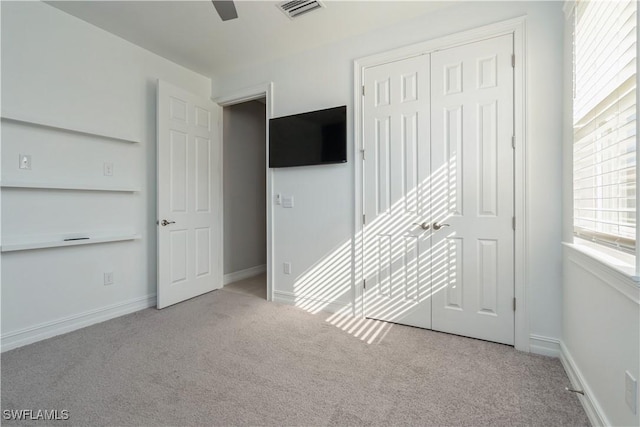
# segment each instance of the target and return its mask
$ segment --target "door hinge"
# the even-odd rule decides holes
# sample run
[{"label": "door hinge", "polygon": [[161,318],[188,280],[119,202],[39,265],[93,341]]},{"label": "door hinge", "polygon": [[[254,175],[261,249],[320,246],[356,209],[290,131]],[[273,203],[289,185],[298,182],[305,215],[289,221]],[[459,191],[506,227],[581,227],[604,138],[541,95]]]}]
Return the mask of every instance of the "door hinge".
[{"label": "door hinge", "polygon": [[515,54],[512,54],[511,59],[511,63],[512,67],[515,67],[515,63],[516,59],[515,58]]},{"label": "door hinge", "polygon": [[363,84],[362,89],[362,96],[365,96],[365,87]]},{"label": "door hinge", "polygon": [[516,226],[516,220],[514,215],[512,218],[512,228],[515,232]]},{"label": "door hinge", "polygon": [[516,136],[514,136],[516,135],[512,136],[512,148],[515,149],[516,141]]},{"label": "door hinge", "polygon": [[362,220],[363,224],[366,224],[366,216],[364,213],[362,216]]},{"label": "door hinge", "polygon": [[363,149],[360,150],[362,155],[362,160],[365,160],[365,150]]},{"label": "door hinge", "polygon": [[513,311],[516,311],[516,299],[514,296],[513,301]]},{"label": "door hinge", "polygon": [[363,280],[363,288],[366,289],[366,280],[367,279]]}]

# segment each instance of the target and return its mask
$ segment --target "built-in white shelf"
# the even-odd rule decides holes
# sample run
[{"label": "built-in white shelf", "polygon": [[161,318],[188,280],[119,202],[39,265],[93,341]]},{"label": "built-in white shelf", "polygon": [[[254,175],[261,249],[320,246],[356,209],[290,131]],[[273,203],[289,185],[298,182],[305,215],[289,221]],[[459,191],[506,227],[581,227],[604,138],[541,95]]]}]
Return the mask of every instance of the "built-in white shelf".
[{"label": "built-in white shelf", "polygon": [[119,141],[123,142],[134,143],[140,142],[140,138],[103,132],[81,127],[73,126],[59,122],[50,119],[44,120],[38,118],[25,116],[24,114],[19,114],[7,111],[3,109],[1,115],[1,119],[4,121],[8,121],[31,126],[43,127],[59,131],[75,133],[87,135]]},{"label": "built-in white shelf", "polygon": [[63,239],[43,241],[34,241],[19,243],[2,244],[1,248],[1,252],[7,252],[29,250],[49,248],[63,247],[104,243],[137,240],[141,239],[141,235],[137,234],[129,234],[127,235],[118,235],[110,236],[92,237],[86,236],[90,239],[78,240],[70,240],[66,241]]},{"label": "built-in white shelf", "polygon": [[117,192],[139,192],[140,188],[130,187],[98,186],[88,185],[65,184],[47,183],[32,183],[22,182],[2,181],[0,187],[5,188],[16,188],[39,189],[65,190],[74,191],[94,191]]}]

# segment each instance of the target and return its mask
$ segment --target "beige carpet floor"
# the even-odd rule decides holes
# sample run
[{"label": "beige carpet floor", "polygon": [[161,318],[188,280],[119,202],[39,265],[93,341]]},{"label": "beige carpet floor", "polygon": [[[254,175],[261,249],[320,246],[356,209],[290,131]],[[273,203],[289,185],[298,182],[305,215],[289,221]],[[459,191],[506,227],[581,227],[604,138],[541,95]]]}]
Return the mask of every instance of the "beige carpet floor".
[{"label": "beige carpet floor", "polygon": [[521,353],[507,346],[430,331],[372,321],[336,317],[326,313],[313,314],[291,306],[270,303],[237,285],[161,310],[148,309],[1,354],[1,410],[22,409],[69,410],[67,421],[18,423],[3,420],[3,424],[64,425],[266,425],[273,426],[440,425],[495,426],[536,425],[542,426],[589,425],[578,399],[563,389],[569,382],[558,359]]}]

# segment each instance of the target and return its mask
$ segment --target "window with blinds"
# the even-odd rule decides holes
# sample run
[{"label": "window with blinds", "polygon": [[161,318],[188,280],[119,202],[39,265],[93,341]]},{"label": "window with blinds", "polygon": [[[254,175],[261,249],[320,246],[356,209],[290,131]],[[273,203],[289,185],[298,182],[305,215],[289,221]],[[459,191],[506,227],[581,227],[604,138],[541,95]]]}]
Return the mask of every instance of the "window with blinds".
[{"label": "window with blinds", "polygon": [[574,109],[573,182],[574,206],[574,234],[584,238],[625,250],[634,250],[636,243],[636,73],[637,5],[635,0],[603,1],[589,1],[579,0],[576,5],[574,35]]}]

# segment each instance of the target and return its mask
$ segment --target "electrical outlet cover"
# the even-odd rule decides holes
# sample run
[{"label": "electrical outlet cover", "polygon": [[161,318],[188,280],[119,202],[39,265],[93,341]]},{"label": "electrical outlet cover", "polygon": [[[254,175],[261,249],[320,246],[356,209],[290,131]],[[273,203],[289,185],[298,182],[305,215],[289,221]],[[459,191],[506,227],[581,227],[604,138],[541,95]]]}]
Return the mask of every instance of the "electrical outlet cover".
[{"label": "electrical outlet cover", "polygon": [[113,276],[113,272],[105,272],[104,275],[104,285],[111,285],[114,283]]},{"label": "electrical outlet cover", "polygon": [[31,168],[31,155],[25,154],[19,154],[19,169],[28,170],[32,169]]},{"label": "electrical outlet cover", "polygon": [[635,378],[627,371],[625,371],[625,400],[628,406],[631,410],[634,415],[637,411],[637,382]]}]

